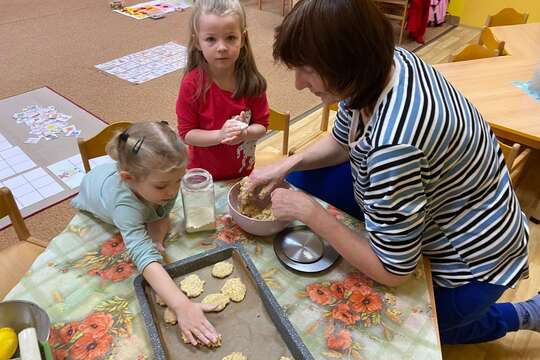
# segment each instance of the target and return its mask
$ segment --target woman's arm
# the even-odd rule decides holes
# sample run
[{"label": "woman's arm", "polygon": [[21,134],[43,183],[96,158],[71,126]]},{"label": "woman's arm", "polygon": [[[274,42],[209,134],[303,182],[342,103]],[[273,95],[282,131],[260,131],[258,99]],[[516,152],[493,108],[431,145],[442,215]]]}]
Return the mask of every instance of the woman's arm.
[{"label": "woman's arm", "polygon": [[340,144],[331,136],[327,136],[308,147],[306,150],[288,157],[281,161],[261,168],[255,169],[250,176],[250,182],[248,191],[253,192],[258,188],[265,186],[269,189],[273,188],[283,181],[286,176],[293,171],[315,169],[340,164],[348,160],[348,150]]},{"label": "woman's arm", "polygon": [[143,271],[143,275],[150,285],[176,315],[182,332],[185,336],[193,345],[197,345],[197,338],[206,344],[216,342],[218,335],[215,329],[206,318],[203,311],[212,311],[215,305],[194,303],[190,301],[178,287],[171,278],[160,263],[156,262],[152,262],[145,267]]},{"label": "woman's arm", "polygon": [[300,192],[284,189],[277,189],[272,192],[272,209],[274,214],[278,219],[291,220],[299,220],[306,224],[311,230],[330,243],[334,249],[356,268],[379,283],[389,286],[397,286],[407,280],[408,276],[401,276],[393,274],[387,271],[369,244],[368,239],[355,233],[332,216],[316,201],[308,195]]}]

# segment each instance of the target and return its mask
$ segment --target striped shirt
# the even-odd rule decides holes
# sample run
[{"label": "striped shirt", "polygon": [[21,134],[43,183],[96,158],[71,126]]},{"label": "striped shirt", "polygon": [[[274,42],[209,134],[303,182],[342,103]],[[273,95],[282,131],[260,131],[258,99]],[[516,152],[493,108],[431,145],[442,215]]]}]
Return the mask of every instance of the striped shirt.
[{"label": "striped shirt", "polygon": [[430,259],[434,283],[444,287],[456,287],[474,280],[512,287],[519,279],[528,275],[527,251],[528,235],[527,219],[522,212],[512,187],[503,156],[493,132],[474,106],[433,68],[408,51],[399,48],[394,51],[394,70],[390,81],[381,94],[365,127],[360,111],[346,109],[346,100],[340,104],[332,135],[340,143],[348,147],[356,200],[365,213],[365,225],[371,246],[387,271],[401,276],[413,272],[421,255],[425,255]]}]

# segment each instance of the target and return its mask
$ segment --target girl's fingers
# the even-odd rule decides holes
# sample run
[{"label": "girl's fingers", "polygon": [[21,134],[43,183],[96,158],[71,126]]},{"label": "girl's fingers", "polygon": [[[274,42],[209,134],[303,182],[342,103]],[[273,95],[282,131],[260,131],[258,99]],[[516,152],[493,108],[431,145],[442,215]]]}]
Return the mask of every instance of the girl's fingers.
[{"label": "girl's fingers", "polygon": [[183,334],[189,342],[190,343],[194,346],[197,346],[198,344],[197,340],[194,337],[191,331],[182,331]]},{"label": "girl's fingers", "polygon": [[206,329],[207,333],[208,334],[215,338],[216,337],[218,336],[217,332],[213,326],[209,321],[205,319],[202,323],[202,326]]},{"label": "girl's fingers", "polygon": [[193,330],[192,328],[192,333],[201,341],[206,345],[210,343],[210,341],[203,332],[196,328],[194,328]]}]

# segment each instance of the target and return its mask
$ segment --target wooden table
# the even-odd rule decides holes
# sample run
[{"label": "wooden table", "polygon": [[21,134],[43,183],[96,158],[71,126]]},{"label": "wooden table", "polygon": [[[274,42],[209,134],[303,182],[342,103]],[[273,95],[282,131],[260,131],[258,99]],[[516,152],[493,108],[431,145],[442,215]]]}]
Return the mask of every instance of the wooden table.
[{"label": "wooden table", "polygon": [[540,24],[525,24],[491,28],[498,39],[506,41],[506,48],[510,55],[491,58],[435,65],[436,69],[442,73],[446,78],[473,103],[493,129],[496,135],[525,145],[540,150],[540,103],[512,84],[513,81],[529,81],[540,63]]}]

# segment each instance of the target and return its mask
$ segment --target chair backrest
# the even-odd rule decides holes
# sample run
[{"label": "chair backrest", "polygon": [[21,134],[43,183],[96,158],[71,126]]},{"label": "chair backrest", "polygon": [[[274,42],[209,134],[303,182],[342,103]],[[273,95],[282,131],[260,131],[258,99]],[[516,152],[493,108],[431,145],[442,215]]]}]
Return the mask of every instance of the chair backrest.
[{"label": "chair backrest", "polygon": [[288,154],[289,137],[290,121],[290,113],[288,112],[283,113],[272,109],[270,109],[269,123],[268,128],[270,130],[274,130],[283,131],[283,135],[282,152],[283,156]]},{"label": "chair backrest", "polygon": [[327,131],[329,122],[329,117],[330,111],[338,111],[338,103],[336,102],[337,103],[328,104],[324,104],[323,106],[321,123],[320,130],[323,132]]},{"label": "chair backrest", "polygon": [[29,231],[18,208],[14,198],[10,189],[6,187],[2,187],[0,190],[0,219],[9,216],[10,219],[19,240],[27,240],[30,236]]},{"label": "chair backrest", "polygon": [[499,56],[505,55],[504,47],[506,42],[502,41],[498,41],[489,27],[484,27],[481,32],[479,42],[480,45],[484,45],[487,48],[491,50],[497,50]]},{"label": "chair backrest", "polygon": [[511,8],[504,8],[496,14],[488,16],[486,22],[486,26],[501,26],[508,25],[525,24],[528,19],[528,13],[518,13],[515,9]]},{"label": "chair backrest", "polygon": [[108,142],[117,132],[126,129],[133,124],[129,122],[119,122],[108,125],[96,135],[86,140],[82,138],[78,138],[78,145],[84,168],[87,173],[91,170],[89,160],[91,159],[102,156],[106,154],[105,147]]},{"label": "chair backrest", "polygon": [[458,53],[452,56],[452,62],[471,60],[485,58],[494,57],[498,55],[498,50],[489,49],[483,45],[475,44],[469,44],[462,50]]}]

